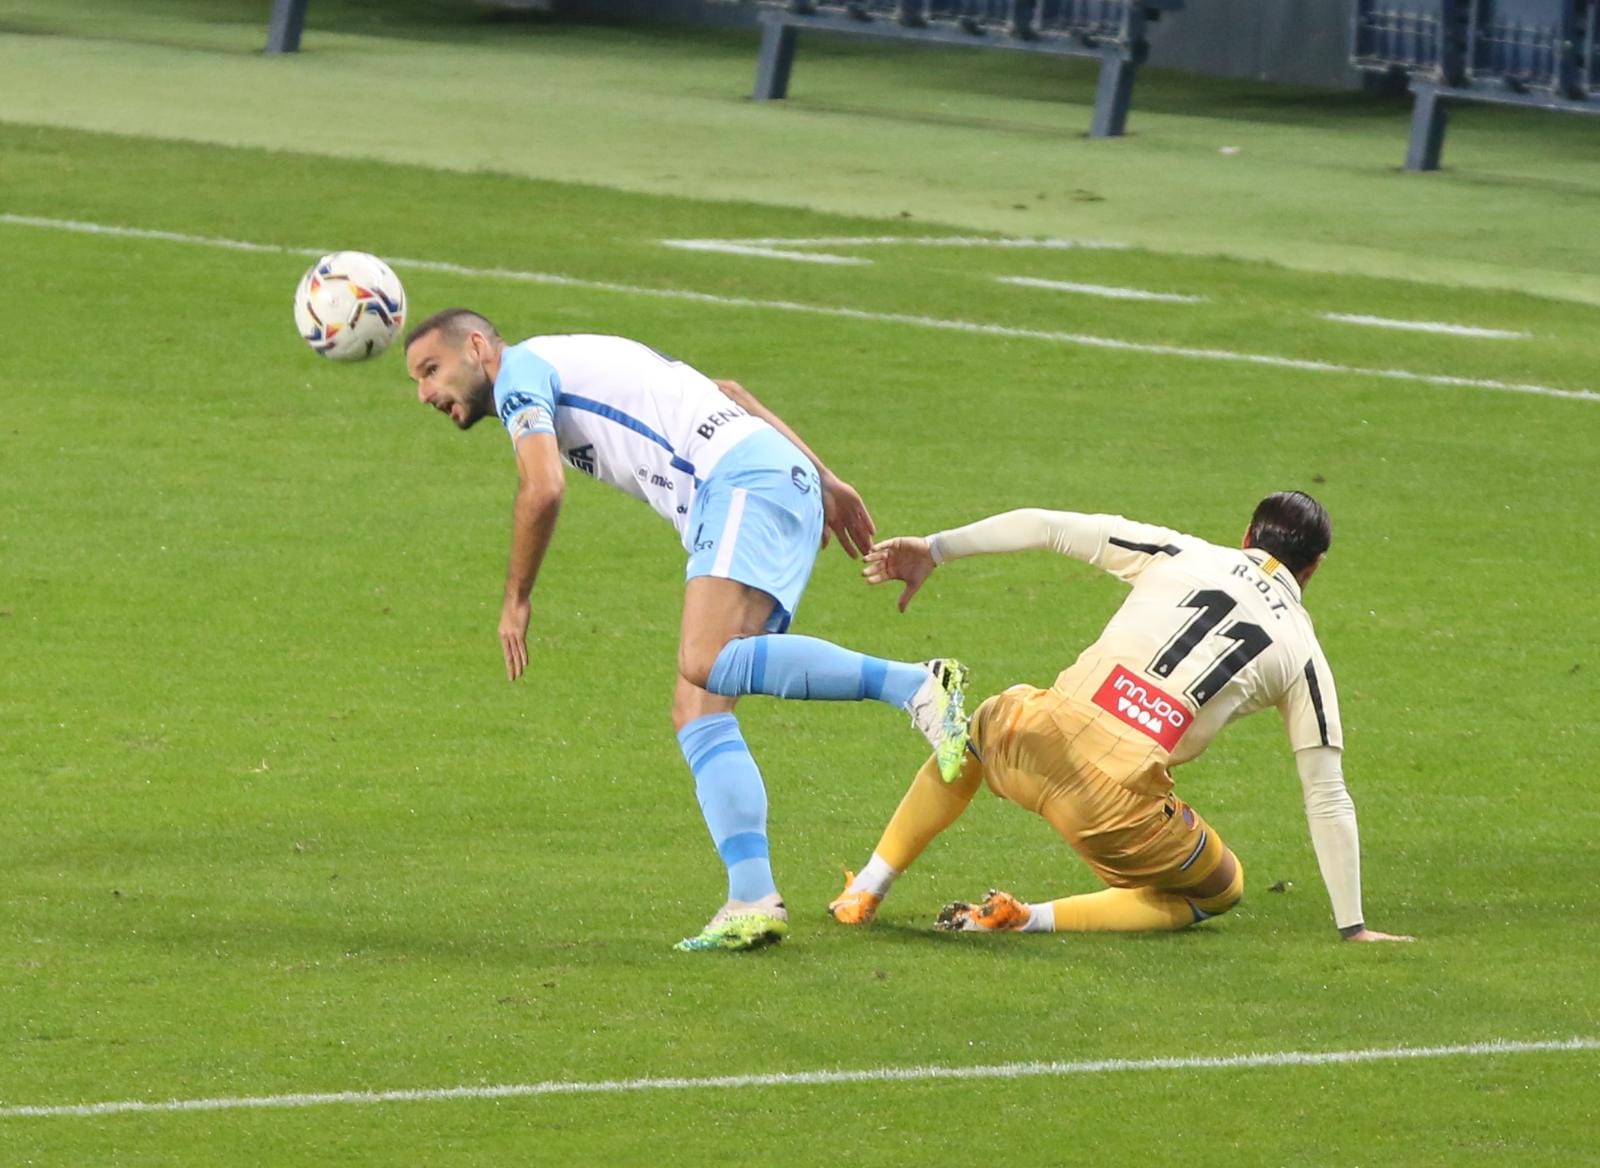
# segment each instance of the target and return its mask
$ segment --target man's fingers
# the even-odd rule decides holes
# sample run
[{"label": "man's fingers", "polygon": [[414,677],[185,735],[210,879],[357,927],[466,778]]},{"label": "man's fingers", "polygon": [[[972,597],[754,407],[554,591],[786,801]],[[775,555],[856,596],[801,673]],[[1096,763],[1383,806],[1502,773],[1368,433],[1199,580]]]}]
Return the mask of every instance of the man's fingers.
[{"label": "man's fingers", "polygon": [[904,612],[914,596],[919,590],[923,582],[920,580],[907,584],[900,597],[898,603],[899,611]]},{"label": "man's fingers", "polygon": [[876,530],[875,526],[869,514],[863,510],[855,519],[851,526],[854,542],[864,552],[871,547]]},{"label": "man's fingers", "polygon": [[859,559],[860,551],[855,541],[854,536],[848,527],[841,525],[834,530],[840,547],[851,559]]},{"label": "man's fingers", "polygon": [[506,666],[508,681],[515,681],[520,677],[526,666],[526,646],[522,639],[508,634],[502,634],[502,648]]}]

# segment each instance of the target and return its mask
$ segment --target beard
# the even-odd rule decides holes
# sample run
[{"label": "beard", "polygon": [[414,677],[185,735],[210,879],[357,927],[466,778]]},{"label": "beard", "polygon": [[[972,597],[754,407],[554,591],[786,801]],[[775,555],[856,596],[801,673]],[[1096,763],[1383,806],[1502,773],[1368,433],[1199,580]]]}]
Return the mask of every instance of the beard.
[{"label": "beard", "polygon": [[476,374],[461,402],[463,419],[457,422],[458,428],[464,431],[471,428],[484,418],[494,413],[494,399],[493,384],[480,370]]}]

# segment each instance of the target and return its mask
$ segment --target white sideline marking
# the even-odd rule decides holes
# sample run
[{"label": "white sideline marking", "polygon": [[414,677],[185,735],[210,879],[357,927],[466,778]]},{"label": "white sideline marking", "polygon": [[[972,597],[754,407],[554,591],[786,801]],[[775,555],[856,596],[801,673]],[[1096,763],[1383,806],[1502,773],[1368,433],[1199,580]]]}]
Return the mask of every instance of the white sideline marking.
[{"label": "white sideline marking", "polygon": [[118,237],[149,239],[208,246],[241,251],[267,253],[315,254],[319,256],[327,253],[310,249],[295,249],[216,237],[201,236],[151,229],[132,228],[88,222],[0,213],[0,223],[90,234],[100,234]]},{"label": "white sideline marking", "polygon": [[1078,249],[1095,250],[1127,250],[1129,245],[1120,242],[1055,238],[1003,238],[972,236],[918,236],[880,235],[876,236],[789,237],[768,237],[694,241],[662,240],[669,245],[686,242],[706,242],[748,245],[762,247],[813,247],[912,246],[933,247],[1064,250]]},{"label": "white sideline marking", "polygon": [[671,1077],[592,1081],[549,1080],[531,1083],[427,1089],[310,1093],[156,1101],[125,1101],[64,1105],[0,1107],[0,1118],[97,1117],[110,1114],[300,1108],[325,1105],[474,1100],[584,1094],[613,1094],[665,1090],[706,1090],[945,1080],[978,1080],[1068,1076],[1128,1072],[1255,1069],[1265,1067],[1320,1067],[1374,1062],[1600,1050],[1600,1039],[1578,1038],[1532,1042],[1494,1041],[1449,1046],[1403,1047],[1314,1052],[1283,1052],[1204,1057],[1027,1062],[980,1066],[922,1066],[697,1077]]},{"label": "white sideline marking", "polygon": [[1200,303],[1206,300],[1204,296],[1155,292],[1141,289],[1062,281],[1021,276],[996,276],[996,280],[1001,283],[1018,286],[1083,294],[1111,299],[1181,303]]},{"label": "white sideline marking", "polygon": [[731,254],[751,257],[777,259],[809,263],[839,265],[867,265],[873,262],[865,258],[836,255],[824,252],[801,252],[723,240],[707,239],[670,239],[660,241],[666,246],[682,250]]},{"label": "white sideline marking", "polygon": [[263,244],[220,237],[211,237],[160,230],[101,224],[90,222],[0,213],[0,223],[12,225],[123,238],[147,239],[261,253],[323,256],[329,252],[322,249]]},{"label": "white sideline marking", "polygon": [[[1245,364],[1312,373],[1340,374],[1456,388],[1472,388],[1600,403],[1600,392],[1397,369],[1376,369],[1273,355],[1176,346],[978,322],[783,301],[717,295],[684,289],[652,288],[545,273],[498,268],[479,268],[441,261],[388,257],[391,265],[479,278],[489,278],[738,308],[750,308],[901,325],[979,335],[1024,339],[1147,355]],[[0,213],[0,223],[125,238],[146,239],[242,250],[317,257],[332,249],[279,246],[162,231]]]},{"label": "white sideline marking", "polygon": [[753,257],[838,265],[868,265],[873,260],[816,251],[797,251],[793,248],[889,246],[987,247],[1017,249],[1078,249],[1123,250],[1127,245],[1106,241],[1061,239],[1057,238],[1016,239],[964,236],[840,236],[808,238],[773,237],[720,239],[664,239],[659,241],[665,246],[682,250],[713,252]]},{"label": "white sideline marking", "polygon": [[1494,339],[1526,339],[1532,336],[1529,332],[1450,324],[1442,322],[1403,320],[1360,314],[1321,313],[1321,319],[1336,322],[1408,331]]}]

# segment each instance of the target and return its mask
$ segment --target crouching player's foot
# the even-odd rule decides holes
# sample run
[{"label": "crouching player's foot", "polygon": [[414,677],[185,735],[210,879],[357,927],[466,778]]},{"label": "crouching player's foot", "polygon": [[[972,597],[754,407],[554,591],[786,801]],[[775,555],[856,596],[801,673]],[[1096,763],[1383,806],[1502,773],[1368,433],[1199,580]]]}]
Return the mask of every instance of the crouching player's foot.
[{"label": "crouching player's foot", "polygon": [[969,739],[968,717],[963,709],[968,672],[966,665],[952,659],[933,659],[924,663],[930,675],[907,705],[913,724],[928,740],[934,751],[941,777],[948,783],[960,776]]},{"label": "crouching player's foot", "polygon": [[1010,894],[999,890],[991,890],[980,904],[975,905],[964,902],[953,902],[940,909],[934,928],[945,931],[997,932],[1002,931],[1020,931],[1028,925],[1031,915],[1030,908]]},{"label": "crouching player's foot", "polygon": [[828,906],[828,911],[836,922],[847,925],[865,925],[871,922],[883,898],[882,894],[863,889],[852,887],[856,879],[855,874],[845,869],[845,888]]},{"label": "crouching player's foot", "polygon": [[783,901],[777,892],[752,902],[730,900],[718,911],[698,935],[681,940],[673,948],[686,952],[719,950],[728,951],[741,951],[759,948],[780,942],[789,931],[788,914]]}]

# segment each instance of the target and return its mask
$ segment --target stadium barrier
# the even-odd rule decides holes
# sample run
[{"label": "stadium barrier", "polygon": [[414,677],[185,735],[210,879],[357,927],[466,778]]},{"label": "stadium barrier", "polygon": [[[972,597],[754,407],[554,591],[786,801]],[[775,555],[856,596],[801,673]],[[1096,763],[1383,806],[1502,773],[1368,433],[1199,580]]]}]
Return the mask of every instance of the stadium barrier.
[{"label": "stadium barrier", "polygon": [[1028,51],[1098,59],[1101,64],[1090,131],[1092,138],[1123,135],[1137,69],[1148,57],[1147,24],[1183,7],[1184,0],[858,0],[854,2],[824,2],[820,0],[760,0],[762,33],[753,98],[759,101],[785,98],[801,30],[813,30],[847,35]]},{"label": "stadium barrier", "polygon": [[291,53],[299,50],[308,0],[274,0],[265,52],[269,54]]},{"label": "stadium barrier", "polygon": [[1596,52],[1597,27],[1600,23],[1600,0],[1359,0],[1352,24],[1352,64],[1371,72],[1403,72],[1415,99],[1406,163],[1407,170],[1435,170],[1440,163],[1447,121],[1446,100],[1463,100],[1600,114],[1600,64]]},{"label": "stadium barrier", "polygon": [[[1148,57],[1147,25],[1166,12],[1181,10],[1185,0],[826,0],[754,0],[760,7],[762,34],[753,99],[776,100],[786,96],[801,28],[844,34],[1038,52],[1098,59],[1101,63],[1089,136],[1120,137],[1124,132],[1137,69]],[[267,54],[293,53],[299,49],[308,0],[274,0],[266,49]]]}]

